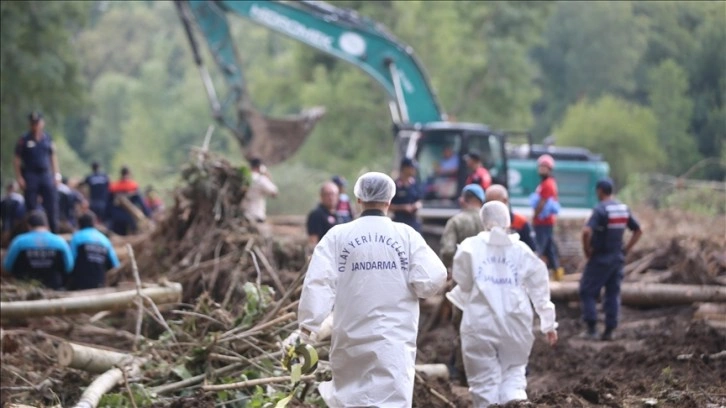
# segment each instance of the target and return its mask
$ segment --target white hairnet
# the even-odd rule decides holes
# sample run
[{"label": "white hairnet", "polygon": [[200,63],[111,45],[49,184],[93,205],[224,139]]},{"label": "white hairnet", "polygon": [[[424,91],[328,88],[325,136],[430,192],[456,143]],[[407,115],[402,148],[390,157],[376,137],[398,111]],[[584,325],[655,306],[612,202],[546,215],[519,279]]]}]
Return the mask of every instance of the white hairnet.
[{"label": "white hairnet", "polygon": [[354,195],[363,202],[390,202],[396,191],[396,187],[392,178],[384,173],[376,172],[370,172],[364,174],[358,178],[354,187]]},{"label": "white hairnet", "polygon": [[480,216],[484,230],[491,230],[498,227],[503,230],[509,227],[511,223],[509,208],[504,203],[497,201],[490,201],[492,202],[485,203],[480,210]]}]

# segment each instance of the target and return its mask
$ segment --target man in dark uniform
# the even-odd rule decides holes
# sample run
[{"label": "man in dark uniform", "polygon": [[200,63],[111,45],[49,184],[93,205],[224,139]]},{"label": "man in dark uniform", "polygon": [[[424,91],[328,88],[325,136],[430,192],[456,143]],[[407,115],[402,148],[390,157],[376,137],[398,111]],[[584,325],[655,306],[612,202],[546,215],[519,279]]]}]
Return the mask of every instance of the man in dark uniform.
[{"label": "man in dark uniform", "polygon": [[329,180],[323,184],[320,190],[320,202],[318,206],[309,213],[307,220],[307,231],[309,244],[314,247],[332,227],[340,223],[340,220],[336,212],[339,196],[339,190],[336,184]]},{"label": "man in dark uniform", "polygon": [[50,135],[44,132],[44,123],[42,115],[38,112],[34,112],[29,115],[30,130],[19,139],[15,149],[14,168],[17,181],[24,194],[26,207],[29,212],[38,208],[38,195],[42,196],[42,203],[52,232],[57,232],[57,223],[58,205],[56,185],[61,181],[61,176],[53,142]]},{"label": "man in dark uniform", "polygon": [[23,280],[37,280],[47,287],[56,290],[63,287],[68,275],[73,270],[73,258],[69,246],[65,240],[49,231],[46,215],[41,210],[35,210],[29,214],[27,221],[31,231],[17,236],[11,243],[4,261],[4,269],[10,272],[17,278]]},{"label": "man in dark uniform", "polygon": [[74,267],[68,286],[69,290],[76,290],[100,288],[105,286],[105,277],[108,270],[119,266],[119,261],[113,247],[108,238],[95,228],[96,218],[92,212],[88,212],[79,217],[79,230],[72,237],[70,245],[74,260]]},{"label": "man in dark uniform", "polygon": [[81,185],[88,185],[89,200],[90,208],[99,219],[103,221],[105,220],[105,210],[108,199],[110,181],[106,173],[101,171],[99,163],[94,161],[91,166],[92,168],[92,173],[85,178]]},{"label": "man in dark uniform", "polygon": [[[612,340],[613,332],[617,326],[620,302],[620,287],[623,276],[623,269],[625,257],[641,237],[642,231],[639,224],[632,215],[628,206],[613,198],[613,184],[611,180],[607,179],[598,182],[595,189],[600,203],[594,208],[591,216],[583,230],[582,237],[582,244],[587,259],[587,263],[581,279],[579,292],[584,322],[587,324],[587,330],[582,336],[588,339],[597,339],[597,319],[596,300],[603,286],[605,287],[603,307],[605,314],[605,330],[601,336],[601,340]],[[633,232],[627,244],[623,248],[623,237],[626,228]]]},{"label": "man in dark uniform", "polygon": [[74,188],[70,186],[67,178],[63,176],[61,183],[57,186],[59,207],[59,230],[67,230],[62,232],[73,232],[77,227],[77,213],[79,206],[85,206],[85,200],[81,193]]},{"label": "man in dark uniform", "polygon": [[415,229],[416,231],[421,232],[421,225],[417,218],[417,212],[422,206],[421,200],[422,196],[421,190],[416,180],[416,163],[411,158],[404,158],[401,163],[400,168],[400,175],[396,182],[396,193],[391,202],[390,209],[394,214],[393,221],[405,223]]},{"label": "man in dark uniform", "polygon": [[17,192],[17,186],[15,182],[11,182],[6,187],[6,195],[0,202],[0,215],[2,222],[2,233],[8,233],[14,229],[21,221],[25,213],[25,206],[24,197]]}]

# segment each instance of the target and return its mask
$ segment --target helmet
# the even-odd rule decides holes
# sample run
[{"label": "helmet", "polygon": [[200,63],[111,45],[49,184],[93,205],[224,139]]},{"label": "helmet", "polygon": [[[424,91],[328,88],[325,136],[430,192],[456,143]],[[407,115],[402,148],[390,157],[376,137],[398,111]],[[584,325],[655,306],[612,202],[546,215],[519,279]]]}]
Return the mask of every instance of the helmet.
[{"label": "helmet", "polygon": [[555,165],[555,161],[554,160],[550,155],[546,154],[544,154],[537,159],[537,165],[540,166],[544,166],[550,168],[548,169],[553,169]]}]

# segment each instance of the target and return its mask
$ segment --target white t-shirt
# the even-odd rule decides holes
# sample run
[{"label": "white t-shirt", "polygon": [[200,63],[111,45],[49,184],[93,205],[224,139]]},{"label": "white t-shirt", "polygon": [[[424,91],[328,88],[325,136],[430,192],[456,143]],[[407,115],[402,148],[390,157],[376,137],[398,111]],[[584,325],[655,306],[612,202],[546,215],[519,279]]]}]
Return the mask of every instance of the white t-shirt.
[{"label": "white t-shirt", "polygon": [[265,175],[257,172],[253,172],[251,182],[242,204],[247,217],[251,219],[261,221],[266,219],[266,197],[278,194],[278,187]]}]

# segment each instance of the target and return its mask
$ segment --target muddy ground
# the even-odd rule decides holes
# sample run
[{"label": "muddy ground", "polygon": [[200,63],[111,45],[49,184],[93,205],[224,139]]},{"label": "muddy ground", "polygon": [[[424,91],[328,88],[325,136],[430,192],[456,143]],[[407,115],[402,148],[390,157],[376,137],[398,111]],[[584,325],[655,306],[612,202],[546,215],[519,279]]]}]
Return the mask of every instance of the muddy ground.
[{"label": "muddy ground", "polygon": [[[579,310],[576,304],[557,304],[560,341],[553,349],[545,343],[540,334],[536,341],[530,359],[527,389],[531,404],[510,404],[506,406],[569,407],[645,407],[647,399],[658,404],[651,406],[680,408],[691,407],[726,407],[726,359],[712,360],[700,356],[714,354],[726,349],[726,332],[699,321],[693,320],[694,306],[649,309],[623,308],[622,321],[615,340],[610,342],[580,340],[577,336],[584,328],[579,319]],[[419,353],[420,362],[446,363],[455,334],[452,327],[441,327],[424,336]],[[466,395],[466,388],[454,384],[447,394]],[[472,402],[459,399],[456,406],[470,407]],[[693,354],[694,358],[679,360],[679,356]]]}]

